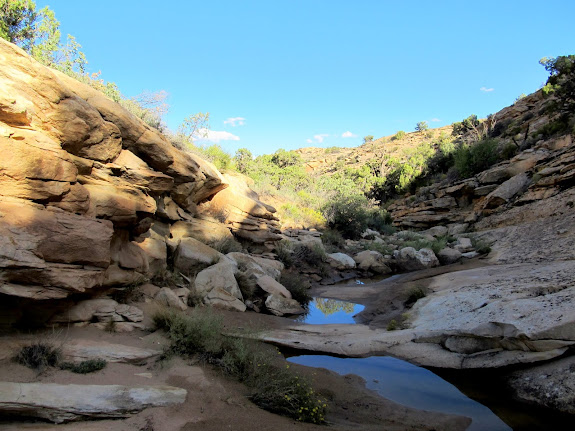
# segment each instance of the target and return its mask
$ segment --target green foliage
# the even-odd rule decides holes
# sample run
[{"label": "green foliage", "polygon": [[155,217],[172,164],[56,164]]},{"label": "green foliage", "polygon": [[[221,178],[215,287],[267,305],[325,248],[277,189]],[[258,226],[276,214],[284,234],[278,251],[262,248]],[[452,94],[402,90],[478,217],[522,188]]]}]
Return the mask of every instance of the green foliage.
[{"label": "green foliage", "polygon": [[251,152],[246,148],[241,148],[236,151],[234,158],[234,162],[239,172],[246,174],[250,164],[253,160],[253,156]]},{"label": "green foliage", "polygon": [[34,38],[36,22],[39,14],[36,10],[36,6],[34,2],[30,0],[0,0],[0,37],[18,45],[29,51],[29,45]]},{"label": "green foliage", "polygon": [[471,115],[460,122],[453,123],[453,127],[452,134],[454,136],[459,136],[477,128],[480,123],[476,115]]},{"label": "green foliage", "polygon": [[410,306],[414,304],[418,300],[424,298],[426,295],[425,291],[421,288],[419,287],[415,287],[411,289],[410,289],[407,294],[407,298],[404,303],[405,306]]},{"label": "green foliage", "polygon": [[328,230],[323,231],[321,239],[323,244],[331,250],[335,251],[340,249],[344,247],[345,242],[343,236],[339,231],[331,229],[326,229]]},{"label": "green foliage", "polygon": [[354,239],[358,239],[368,226],[369,213],[368,210],[368,200],[364,196],[358,195],[352,196],[342,196],[333,201],[328,203],[322,208],[322,212],[327,221],[328,227],[341,232],[344,238]]},{"label": "green foliage", "polygon": [[303,225],[305,227],[319,228],[325,225],[325,219],[322,214],[318,211],[308,207],[303,207],[299,205],[291,203],[288,203],[281,206],[277,212],[283,221],[291,221],[297,224]]},{"label": "green foliage", "polygon": [[60,364],[60,368],[64,370],[68,370],[74,373],[81,374],[86,374],[94,372],[101,370],[106,367],[107,363],[104,359],[91,359],[77,363],[65,362]]},{"label": "green foliage", "polygon": [[386,331],[393,331],[398,329],[398,324],[396,320],[394,319],[392,319],[388,324],[386,329],[388,330]]},{"label": "green foliage", "polygon": [[479,237],[474,237],[469,238],[471,239],[472,245],[476,252],[480,254],[487,254],[491,252],[491,244],[487,241],[486,240]]},{"label": "green foliage", "polygon": [[299,272],[290,272],[283,270],[279,282],[291,292],[292,298],[300,303],[304,308],[308,307],[310,301],[313,299],[309,292],[308,284],[307,280],[303,279]]},{"label": "green foliage", "polygon": [[522,93],[515,99],[514,103],[515,103],[528,96],[524,93]]},{"label": "green foliage", "polygon": [[275,243],[275,248],[274,250],[278,258],[278,260],[284,264],[286,268],[290,268],[294,263],[293,252],[293,243],[288,240],[282,240]]},{"label": "green foliage", "polygon": [[400,130],[390,139],[393,140],[399,140],[403,139],[406,135],[406,133],[404,131]]},{"label": "green foliage", "polygon": [[422,122],[418,122],[416,125],[415,130],[419,132],[423,132],[427,130],[428,130],[429,126],[427,122],[423,121]]},{"label": "green foliage", "polygon": [[539,61],[550,74],[545,85],[542,90],[545,95],[553,95],[556,99],[551,105],[553,110],[564,116],[571,116],[575,110],[575,55],[569,55],[567,56],[559,56],[555,58],[544,58]]},{"label": "green foliage", "polygon": [[322,265],[326,260],[327,256],[325,251],[321,245],[316,243],[306,244],[296,243],[293,247],[293,258],[296,263],[300,266],[305,264],[306,265],[314,267],[318,267]]},{"label": "green foliage", "polygon": [[293,151],[286,151],[282,149],[278,149],[271,157],[271,162],[278,166],[280,168],[284,168],[292,166],[301,166],[302,162],[301,156]]},{"label": "green foliage", "polygon": [[364,144],[367,143],[372,142],[374,138],[374,136],[372,135],[368,135],[363,138]]},{"label": "green foliage", "polygon": [[53,367],[57,366],[61,358],[62,353],[60,348],[53,345],[52,343],[43,341],[37,341],[33,343],[22,347],[15,358],[16,362],[29,368],[41,371],[48,367]]},{"label": "green foliage", "polygon": [[186,357],[198,355],[206,361],[218,367],[228,375],[246,384],[251,390],[251,400],[257,405],[269,411],[287,416],[297,420],[314,423],[324,423],[327,405],[326,401],[315,393],[308,380],[292,372],[281,356],[272,354],[271,350],[261,343],[240,338],[233,338],[222,334],[224,328],[222,319],[202,310],[194,310],[187,315],[166,309],[154,313],[153,320],[157,327],[166,331],[171,343],[170,352]]},{"label": "green foliage", "polygon": [[497,150],[497,141],[493,139],[484,139],[471,145],[463,144],[455,151],[454,155],[455,167],[462,178],[468,178],[490,167],[500,159]]}]

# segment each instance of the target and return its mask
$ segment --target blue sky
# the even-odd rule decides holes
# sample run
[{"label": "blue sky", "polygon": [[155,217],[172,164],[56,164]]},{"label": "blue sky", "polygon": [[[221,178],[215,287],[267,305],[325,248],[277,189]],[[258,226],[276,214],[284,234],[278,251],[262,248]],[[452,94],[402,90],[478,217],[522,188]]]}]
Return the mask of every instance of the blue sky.
[{"label": "blue sky", "polygon": [[399,130],[412,131],[418,121],[427,121],[432,128],[449,124],[472,114],[483,117],[513,103],[518,94],[534,92],[546,81],[547,73],[538,63],[540,57],[575,54],[575,34],[573,30],[574,0],[519,1],[416,1],[354,0],[180,1],[118,0],[112,1],[36,0],[38,7],[49,5],[61,23],[61,33],[74,35],[88,58],[90,72],[102,71],[102,78],[116,83],[125,96],[134,96],[144,91],[168,91],[170,109],[165,121],[174,130],[186,116],[199,111],[210,112],[211,139],[231,153],[244,146],[255,154],[270,153],[279,148],[294,149],[309,146],[358,146],[365,135],[386,136]]}]

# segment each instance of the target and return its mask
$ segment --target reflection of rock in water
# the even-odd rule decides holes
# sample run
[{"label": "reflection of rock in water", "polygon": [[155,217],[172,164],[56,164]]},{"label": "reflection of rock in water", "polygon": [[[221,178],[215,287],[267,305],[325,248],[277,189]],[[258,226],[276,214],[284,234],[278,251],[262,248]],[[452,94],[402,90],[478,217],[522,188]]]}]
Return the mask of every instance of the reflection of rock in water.
[{"label": "reflection of rock in water", "polygon": [[314,301],[316,308],[320,310],[324,315],[328,316],[337,312],[342,311],[349,314],[354,312],[354,303],[340,301],[332,299],[322,298],[315,298]]}]

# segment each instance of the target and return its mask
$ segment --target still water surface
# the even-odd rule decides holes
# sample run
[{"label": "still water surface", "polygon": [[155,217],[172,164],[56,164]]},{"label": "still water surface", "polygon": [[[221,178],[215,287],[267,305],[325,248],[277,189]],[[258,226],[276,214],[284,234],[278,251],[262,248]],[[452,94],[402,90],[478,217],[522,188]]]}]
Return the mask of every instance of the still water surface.
[{"label": "still water surface", "polygon": [[[289,361],[306,366],[326,368],[342,375],[353,373],[360,376],[366,381],[366,386],[386,398],[406,406],[422,409],[462,415],[473,419],[468,431],[503,431],[512,430],[487,407],[467,397],[453,385],[428,370],[392,357],[378,356],[363,358],[342,358],[323,355],[302,355],[290,357]],[[363,310],[363,305],[323,298],[315,298],[310,304],[310,310],[303,321],[308,324],[355,323],[353,316]]]}]

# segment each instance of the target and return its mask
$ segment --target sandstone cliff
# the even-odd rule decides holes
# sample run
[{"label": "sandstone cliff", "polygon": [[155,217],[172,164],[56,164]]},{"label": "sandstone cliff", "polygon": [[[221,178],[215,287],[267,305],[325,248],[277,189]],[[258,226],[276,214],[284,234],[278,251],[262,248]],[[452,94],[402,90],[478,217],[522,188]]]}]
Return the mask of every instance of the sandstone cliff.
[{"label": "sandstone cliff", "polygon": [[[155,276],[171,266],[184,238],[193,237],[218,239],[231,236],[230,231],[250,244],[264,244],[278,238],[275,209],[259,201],[258,197],[237,179],[225,177],[210,163],[190,153],[178,150],[161,134],[97,91],[63,74],[41,65],[16,46],[0,39],[0,235],[0,301],[5,323],[18,321],[37,303],[35,316],[42,320],[49,318],[49,312],[39,313],[38,309],[52,309],[43,305],[77,294],[90,296],[107,287],[130,285]],[[220,216],[216,219],[205,212],[217,206]]]}]

